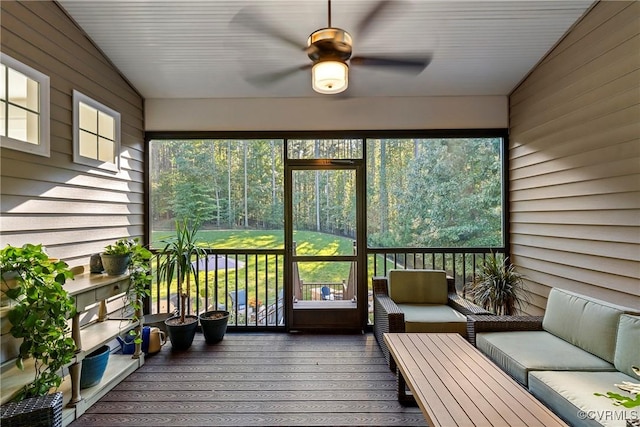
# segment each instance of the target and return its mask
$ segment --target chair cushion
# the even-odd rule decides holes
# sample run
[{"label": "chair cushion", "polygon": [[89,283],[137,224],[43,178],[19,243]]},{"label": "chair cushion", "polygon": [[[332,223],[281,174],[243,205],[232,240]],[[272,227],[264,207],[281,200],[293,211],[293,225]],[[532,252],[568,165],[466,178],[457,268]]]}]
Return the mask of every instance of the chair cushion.
[{"label": "chair cushion", "polygon": [[388,272],[388,279],[389,295],[396,304],[408,303],[409,304],[447,304],[447,295],[448,297],[446,274],[444,271],[436,270],[401,270],[393,269]]},{"label": "chair cushion", "polygon": [[467,322],[466,317],[452,308],[446,305],[439,305],[399,304],[398,306],[404,314],[405,320],[405,332],[435,332],[448,333],[446,332],[457,333],[466,336],[466,326]]},{"label": "chair cushion", "polygon": [[543,329],[613,364],[616,341],[616,335],[620,316],[625,313],[638,313],[630,308],[620,306],[593,298],[560,289],[554,288],[550,292],[543,321]]},{"label": "chair cushion", "polygon": [[632,377],[636,378],[635,382],[639,382],[636,375],[631,368],[633,366],[640,367],[640,316],[622,315],[619,322],[614,362],[616,369]]},{"label": "chair cushion", "polygon": [[612,400],[605,397],[593,395],[597,393],[606,394],[608,391],[631,397],[630,393],[618,389],[614,384],[619,384],[625,381],[634,381],[634,379],[620,372],[538,371],[529,373],[529,389],[531,393],[572,426],[593,426],[622,427],[626,425],[625,419],[635,419],[639,416],[637,408],[628,409],[621,406],[614,406]]},{"label": "chair cushion", "polygon": [[514,331],[512,332],[490,332],[478,333],[476,337],[476,346],[499,366],[518,381],[526,386],[529,371],[549,370],[614,371],[615,367],[606,361],[591,354],[545,331]]}]

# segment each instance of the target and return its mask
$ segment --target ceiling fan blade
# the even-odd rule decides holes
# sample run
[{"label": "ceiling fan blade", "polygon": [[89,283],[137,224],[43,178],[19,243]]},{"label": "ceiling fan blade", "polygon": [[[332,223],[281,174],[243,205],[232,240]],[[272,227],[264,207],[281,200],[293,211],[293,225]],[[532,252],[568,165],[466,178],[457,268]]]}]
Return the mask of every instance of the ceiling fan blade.
[{"label": "ceiling fan blade", "polygon": [[301,45],[298,40],[282,32],[268,24],[265,20],[261,18],[248,8],[243,8],[232,18],[231,23],[243,26],[249,29],[255,30],[264,34],[269,35],[284,42],[289,45],[299,50],[305,50],[306,46]]},{"label": "ceiling fan blade", "polygon": [[390,6],[394,3],[392,0],[380,0],[375,6],[371,8],[367,14],[361,19],[355,27],[355,33],[353,33],[359,37],[362,37],[371,27],[371,26],[380,15]]},{"label": "ceiling fan blade", "polygon": [[431,61],[431,57],[415,58],[378,57],[371,57],[357,56],[350,59],[350,65],[361,66],[370,66],[388,68],[413,74],[420,74],[427,66]]},{"label": "ceiling fan blade", "polygon": [[310,69],[312,66],[312,64],[304,64],[306,65],[301,65],[287,68],[272,72],[269,72],[247,77],[246,81],[256,86],[263,86],[275,83],[288,77],[301,70]]}]

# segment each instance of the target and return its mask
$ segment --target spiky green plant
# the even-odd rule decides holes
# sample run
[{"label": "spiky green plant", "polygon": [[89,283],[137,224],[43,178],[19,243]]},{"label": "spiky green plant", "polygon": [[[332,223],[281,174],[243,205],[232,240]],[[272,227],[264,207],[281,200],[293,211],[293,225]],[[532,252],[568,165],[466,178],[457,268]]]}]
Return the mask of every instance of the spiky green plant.
[{"label": "spiky green plant", "polygon": [[192,262],[207,254],[205,249],[197,245],[196,235],[199,228],[199,222],[190,223],[186,219],[181,222],[176,220],[176,234],[174,237],[164,240],[165,245],[160,254],[158,273],[160,280],[165,282],[169,287],[175,276],[177,278],[178,290],[180,297],[180,323],[185,323],[185,315],[187,299],[190,294],[191,275],[196,273],[196,269]]},{"label": "spiky green plant", "polygon": [[494,254],[487,256],[481,265],[474,281],[467,286],[465,293],[472,301],[486,309],[498,315],[514,315],[516,310],[521,310],[530,300],[529,294],[524,289],[524,276],[517,272],[514,265],[509,262],[507,257],[503,261],[497,258]]}]

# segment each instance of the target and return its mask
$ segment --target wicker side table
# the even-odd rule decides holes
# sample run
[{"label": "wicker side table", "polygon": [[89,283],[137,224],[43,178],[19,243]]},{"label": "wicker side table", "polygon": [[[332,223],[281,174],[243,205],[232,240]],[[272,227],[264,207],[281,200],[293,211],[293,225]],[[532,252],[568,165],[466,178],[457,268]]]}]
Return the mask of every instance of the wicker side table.
[{"label": "wicker side table", "polygon": [[63,395],[60,391],[46,396],[30,398],[19,402],[12,402],[5,404],[0,407],[0,424],[4,427],[62,427],[62,411]]}]

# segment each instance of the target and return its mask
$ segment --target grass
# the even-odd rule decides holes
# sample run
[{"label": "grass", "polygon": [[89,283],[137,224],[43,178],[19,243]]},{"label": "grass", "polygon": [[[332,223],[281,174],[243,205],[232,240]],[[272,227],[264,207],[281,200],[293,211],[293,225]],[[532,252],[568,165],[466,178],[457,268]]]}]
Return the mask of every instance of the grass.
[{"label": "grass", "polygon": [[[278,270],[272,268],[276,264],[275,255],[238,255],[238,260],[244,263],[243,268],[223,270],[211,272],[206,277],[202,273],[199,282],[200,298],[206,309],[216,298],[218,303],[227,306],[231,303],[225,291],[225,282],[229,292],[236,289],[246,289],[249,302],[259,301],[258,305],[270,305],[276,302],[276,293],[283,289],[284,277],[284,259],[280,257]],[[198,239],[202,247],[217,249],[284,249],[284,235],[282,230],[200,230],[198,234]],[[299,231],[294,233],[294,240],[298,242],[297,255],[311,255],[324,256],[353,254],[353,246],[352,239],[319,232]],[[298,266],[301,279],[308,283],[340,282],[347,279],[349,274],[350,262],[300,262]],[[163,248],[161,240],[172,237],[174,233],[170,231],[158,231],[151,233],[155,248]],[[160,297],[166,299],[167,289],[165,284],[160,284]],[[192,303],[195,309],[196,287],[192,285]],[[178,286],[174,282],[171,287],[173,293]],[[265,289],[265,283],[269,283],[269,289]],[[155,287],[152,295],[157,295]],[[235,260],[235,255],[228,258]]]}]

